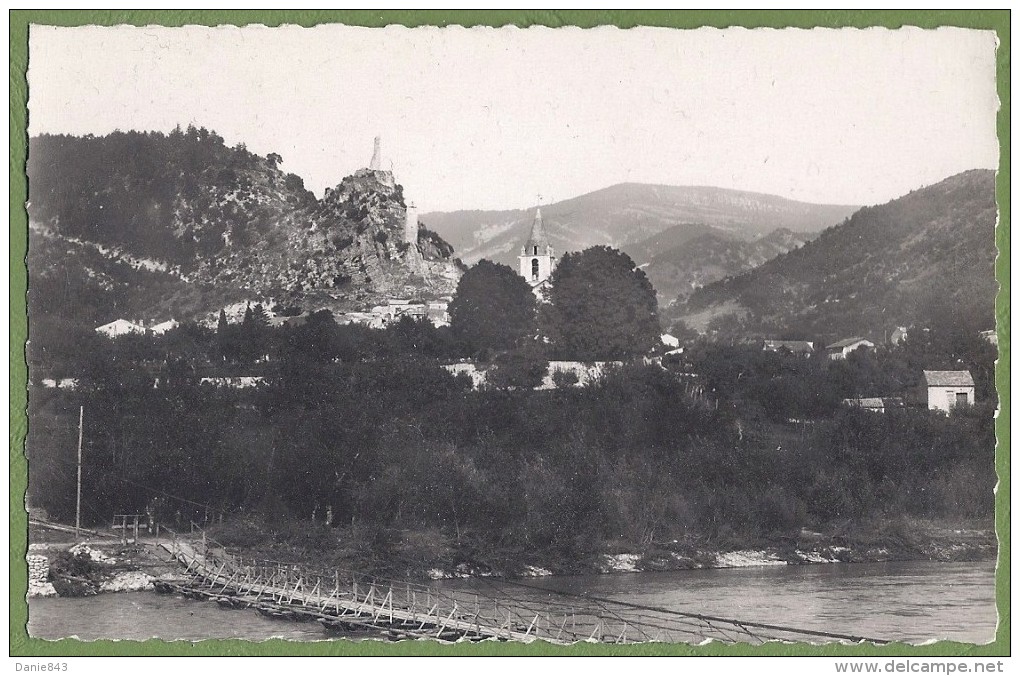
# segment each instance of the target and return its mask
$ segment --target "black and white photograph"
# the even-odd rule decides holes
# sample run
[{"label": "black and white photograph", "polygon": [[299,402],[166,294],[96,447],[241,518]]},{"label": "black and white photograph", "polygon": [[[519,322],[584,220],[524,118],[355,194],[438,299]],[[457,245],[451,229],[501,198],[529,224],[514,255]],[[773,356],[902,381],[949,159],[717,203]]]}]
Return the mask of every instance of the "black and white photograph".
[{"label": "black and white photograph", "polygon": [[992,29],[844,29],[261,26],[33,26],[29,27],[27,82],[27,397],[28,635],[33,639],[201,641],[207,639],[380,642],[711,645],[989,643],[996,639],[996,365],[1001,327],[996,322],[997,35]]}]

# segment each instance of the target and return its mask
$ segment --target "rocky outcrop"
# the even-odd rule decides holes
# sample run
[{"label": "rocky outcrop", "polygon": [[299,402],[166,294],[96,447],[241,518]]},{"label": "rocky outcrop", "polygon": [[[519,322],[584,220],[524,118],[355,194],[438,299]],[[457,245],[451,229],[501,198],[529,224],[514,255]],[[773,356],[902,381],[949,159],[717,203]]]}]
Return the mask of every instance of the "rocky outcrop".
[{"label": "rocky outcrop", "polygon": [[[460,275],[449,245],[428,229],[418,228],[413,242],[416,218],[409,218],[402,188],[389,171],[365,168],[345,178],[320,200],[306,190],[300,177],[281,171],[279,155],[258,156],[241,147],[229,148],[211,131],[190,129],[168,135],[132,133],[99,138],[43,137],[32,139],[32,221],[55,238],[90,247],[88,255],[117,255],[120,261],[138,260],[191,286],[194,292],[175,286],[165,294],[112,279],[103,287],[146,296],[143,305],[157,312],[162,301],[179,320],[201,316],[239,298],[273,299],[308,309],[354,310],[395,295],[422,299],[452,295]],[[82,277],[92,281],[97,265],[82,260]],[[118,298],[118,306],[131,306],[130,298]],[[36,270],[46,270],[46,261],[36,261]]]},{"label": "rocky outcrop", "polygon": [[[402,188],[389,171],[362,169],[344,179],[310,207],[296,211],[279,210],[277,226],[256,246],[232,247],[230,253],[207,266],[208,281],[238,284],[244,289],[280,300],[307,305],[336,308],[359,305],[391,295],[420,296],[440,296],[453,294],[461,272],[452,259],[452,248],[428,229],[419,229],[417,243],[404,242],[404,230],[407,214]],[[263,203],[272,204],[272,196]]]}]

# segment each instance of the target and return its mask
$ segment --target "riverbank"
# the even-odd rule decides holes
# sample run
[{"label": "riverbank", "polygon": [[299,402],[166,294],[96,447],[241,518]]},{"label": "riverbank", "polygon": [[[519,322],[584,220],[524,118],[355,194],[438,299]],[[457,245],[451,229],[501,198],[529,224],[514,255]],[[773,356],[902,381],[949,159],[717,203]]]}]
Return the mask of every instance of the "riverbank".
[{"label": "riverbank", "polygon": [[[723,542],[692,538],[640,545],[620,540],[604,544],[601,553],[571,558],[556,552],[521,553],[478,548],[469,542],[456,543],[436,532],[399,534],[380,552],[364,542],[364,532],[339,529],[307,528],[296,536],[291,528],[285,538],[280,531],[246,522],[212,529],[212,536],[233,553],[246,557],[300,564],[319,569],[337,568],[390,577],[433,580],[478,577],[543,577],[557,575],[607,574],[840,563],[872,563],[902,561],[958,562],[995,560],[998,544],[990,523],[976,522],[947,523],[897,520],[825,532],[802,530],[798,533],[757,540],[731,538]],[[29,546],[29,596],[79,596],[106,592],[150,590],[154,579],[174,578],[180,571],[155,549],[153,543],[122,545],[119,541],[98,539],[78,546],[63,542],[36,543]]]},{"label": "riverbank", "polygon": [[458,540],[437,531],[372,532],[358,527],[328,528],[316,524],[290,523],[270,525],[248,521],[226,524],[210,530],[210,535],[230,549],[247,557],[298,563],[319,568],[337,568],[392,578],[439,579],[474,577],[531,577],[785,565],[911,561],[957,562],[995,560],[998,545],[991,520],[941,521],[910,519],[890,519],[861,524],[847,523],[816,531],[806,529],[761,537],[733,536],[713,540],[696,536],[642,544],[622,539],[590,546],[591,553],[577,554],[562,550],[523,551],[494,545],[465,535]]},{"label": "riverbank", "polygon": [[804,530],[795,538],[783,538],[780,542],[753,547],[712,549],[704,543],[687,542],[655,543],[639,553],[625,552],[604,555],[596,561],[597,572],[643,572],[713,568],[733,568],[781,565],[804,565],[834,563],[876,563],[898,561],[960,562],[994,560],[997,553],[997,541],[992,528],[947,528],[928,524],[905,536],[898,528],[891,531],[880,529],[854,538]]},{"label": "riverbank", "polygon": [[[639,547],[627,542],[609,543],[608,552],[575,561],[548,560],[525,566],[515,574],[524,578],[560,574],[606,574],[839,563],[944,562],[990,561],[996,558],[998,546],[992,524],[976,523],[946,524],[916,521],[912,522],[895,521],[874,524],[866,529],[827,533],[803,530],[794,536],[781,536],[765,541],[732,540],[728,542],[713,542],[696,538],[653,543]],[[456,566],[429,571],[432,578],[453,578],[492,574],[484,564],[476,568],[463,563]]]}]

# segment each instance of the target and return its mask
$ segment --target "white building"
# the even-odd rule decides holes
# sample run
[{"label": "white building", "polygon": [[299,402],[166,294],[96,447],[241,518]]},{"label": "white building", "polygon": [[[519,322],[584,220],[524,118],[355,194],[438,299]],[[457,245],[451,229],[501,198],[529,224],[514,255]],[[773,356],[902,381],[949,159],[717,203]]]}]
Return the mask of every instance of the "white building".
[{"label": "white building", "polygon": [[179,323],[172,319],[156,324],[149,328],[149,331],[156,335],[161,335],[178,327]]},{"label": "white building", "polygon": [[947,412],[958,406],[967,406],[975,404],[975,385],[971,374],[967,371],[932,371],[924,370],[924,378],[927,386],[928,410],[939,410]]},{"label": "white building", "polygon": [[854,337],[838,341],[826,347],[829,358],[834,360],[845,359],[852,352],[859,349],[868,349],[870,350],[875,348],[875,344],[867,339],[859,337]]},{"label": "white building", "polygon": [[123,319],[119,319],[96,328],[95,331],[108,337],[113,338],[131,333],[143,334],[147,333],[145,327],[140,324]]}]

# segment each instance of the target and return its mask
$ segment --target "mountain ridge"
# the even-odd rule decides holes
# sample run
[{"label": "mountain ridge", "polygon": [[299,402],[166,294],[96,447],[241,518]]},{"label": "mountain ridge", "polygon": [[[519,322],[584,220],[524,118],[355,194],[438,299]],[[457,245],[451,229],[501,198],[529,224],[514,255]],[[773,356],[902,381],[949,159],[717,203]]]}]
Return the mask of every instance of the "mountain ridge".
[{"label": "mountain ridge", "polygon": [[[713,226],[752,239],[782,227],[801,232],[816,232],[842,221],[859,207],[849,205],[816,205],[761,193],[704,186],[675,186],[631,182],[618,184],[541,207],[551,243],[559,253],[578,250],[597,244],[604,244],[627,250],[636,244],[666,230],[689,224],[693,227]],[[462,260],[471,263],[484,257],[508,264],[516,264],[516,249],[525,238],[535,211],[531,209],[475,210],[424,213],[421,218],[454,246]],[[639,257],[634,262],[641,264],[648,261]]]},{"label": "mountain ridge", "polygon": [[918,189],[885,204],[860,209],[844,223],[825,230],[818,237],[747,272],[707,285],[679,302],[671,315],[698,330],[735,333],[799,333],[830,338],[863,335],[878,339],[897,326],[926,325],[954,317],[974,331],[994,325],[993,308],[997,286],[994,275],[996,206],[994,170],[974,169]]}]

